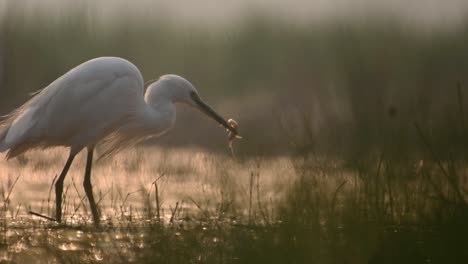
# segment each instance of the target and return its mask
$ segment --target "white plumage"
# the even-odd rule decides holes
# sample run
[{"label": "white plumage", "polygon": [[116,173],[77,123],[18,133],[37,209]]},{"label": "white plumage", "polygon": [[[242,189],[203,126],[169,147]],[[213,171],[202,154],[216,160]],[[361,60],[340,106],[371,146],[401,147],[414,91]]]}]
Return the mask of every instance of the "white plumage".
[{"label": "white plumage", "polygon": [[76,153],[88,145],[93,145],[111,133],[123,127],[132,125],[129,120],[136,120],[136,115],[145,105],[143,97],[144,90],[143,79],[138,69],[128,61],[118,58],[98,58],[84,63],[71,70],[39,92],[25,104],[8,116],[2,123],[2,130],[6,131],[4,138],[0,137],[0,151],[11,149],[8,157],[13,157],[31,148],[37,147],[68,146]]},{"label": "white plumage", "polygon": [[125,59],[113,57],[101,57],[86,62],[74,68],[37,93],[26,103],[0,120],[0,152],[8,151],[7,157],[12,158],[32,148],[46,148],[56,146],[70,147],[70,154],[66,164],[56,184],[56,193],[57,221],[61,221],[61,197],[64,179],[75,155],[84,148],[88,147],[88,157],[84,186],[91,205],[95,224],[99,223],[98,213],[92,195],[90,178],[93,150],[98,143],[102,146],[104,156],[109,155],[125,146],[150,136],[157,136],[168,131],[174,124],[176,116],[175,103],[185,103],[198,109],[215,120],[236,135],[236,129],[232,127],[220,116],[202,101],[193,85],[182,77],[175,75],[165,75],[149,86],[145,95],[143,78],[138,68]]}]

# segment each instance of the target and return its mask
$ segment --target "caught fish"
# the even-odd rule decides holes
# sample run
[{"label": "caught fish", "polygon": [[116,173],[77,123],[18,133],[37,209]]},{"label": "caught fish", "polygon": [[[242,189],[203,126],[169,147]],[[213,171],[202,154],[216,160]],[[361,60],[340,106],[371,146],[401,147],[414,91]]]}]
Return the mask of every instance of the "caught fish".
[{"label": "caught fish", "polygon": [[[232,148],[232,144],[235,139],[239,139],[243,138],[236,133],[230,132],[232,131],[227,130],[228,132],[228,139],[229,147]],[[237,122],[233,119],[230,119],[227,121],[230,126],[237,132],[237,130],[239,126]]]}]

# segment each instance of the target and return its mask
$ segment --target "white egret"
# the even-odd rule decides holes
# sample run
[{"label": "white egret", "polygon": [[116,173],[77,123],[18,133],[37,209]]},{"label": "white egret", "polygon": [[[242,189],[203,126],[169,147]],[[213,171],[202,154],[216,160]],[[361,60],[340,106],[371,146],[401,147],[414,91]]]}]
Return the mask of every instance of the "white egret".
[{"label": "white egret", "polygon": [[55,184],[56,204],[56,222],[62,222],[62,196],[64,180],[74,158],[82,149],[87,148],[87,159],[83,184],[91,209],[95,225],[99,225],[99,214],[92,191],[91,174],[94,148],[98,143],[103,150],[103,156],[110,155],[126,146],[148,137],[161,135],[172,127],[176,118],[176,103],[185,103],[201,111],[229,130],[232,135],[237,135],[238,130],[203,102],[194,86],[188,80],[176,75],[164,75],[148,87],[145,94],[143,78],[137,67],[125,59],[114,57],[101,57],[86,62],[72,69],[39,92],[23,105],[4,117],[0,124],[0,153],[8,150],[7,159],[12,158],[28,150],[35,148],[47,148],[55,146],[64,146],[70,149],[69,155],[62,171]]}]

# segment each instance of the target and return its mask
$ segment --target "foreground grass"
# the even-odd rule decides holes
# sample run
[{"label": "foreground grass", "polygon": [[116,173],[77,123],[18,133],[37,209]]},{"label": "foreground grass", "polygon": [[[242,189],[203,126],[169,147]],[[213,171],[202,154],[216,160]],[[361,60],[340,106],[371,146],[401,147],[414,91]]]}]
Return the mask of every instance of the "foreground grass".
[{"label": "foreground grass", "polygon": [[323,263],[465,263],[468,259],[468,241],[465,162],[452,161],[400,160],[387,158],[382,154],[377,159],[358,162],[352,164],[312,155],[305,155],[293,158],[253,159],[234,161],[229,157],[218,156],[194,150],[170,151],[139,148],[123,152],[112,159],[97,164],[93,180],[104,222],[100,230],[92,227],[81,187],[82,160],[71,170],[66,182],[65,207],[66,225],[60,226],[29,214],[29,210],[53,216],[54,197],[49,197],[50,183],[63,162],[62,151],[34,152],[16,161],[1,163],[3,200],[0,257],[3,262],[20,263],[94,263]]},{"label": "foreground grass", "polygon": [[81,228],[54,228],[43,226],[23,229],[18,227],[10,228],[2,248],[1,261],[9,263],[90,263],[98,262],[111,263],[292,263],[464,263],[466,259],[466,238],[462,237],[466,232],[460,222],[456,227],[435,228],[415,225],[392,226],[384,227],[372,223],[343,227],[338,230],[317,229],[289,224],[282,224],[262,226],[246,226],[229,223],[197,223],[179,222],[175,224],[162,227],[158,225],[141,227],[134,226],[107,228],[100,230]]}]

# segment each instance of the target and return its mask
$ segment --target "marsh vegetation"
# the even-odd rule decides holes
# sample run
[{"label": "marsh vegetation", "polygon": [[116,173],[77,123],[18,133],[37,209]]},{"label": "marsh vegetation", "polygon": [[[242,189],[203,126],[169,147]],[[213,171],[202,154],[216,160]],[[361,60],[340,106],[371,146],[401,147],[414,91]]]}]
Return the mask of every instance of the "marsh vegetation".
[{"label": "marsh vegetation", "polygon": [[0,262],[13,263],[411,263],[468,263],[468,133],[466,113],[468,104],[468,22],[463,21],[452,27],[412,27],[390,17],[369,17],[297,24],[277,20],[261,13],[252,13],[236,25],[222,29],[173,24],[163,16],[150,21],[143,18],[125,17],[106,24],[95,21],[85,6],[71,15],[59,18],[32,12],[23,17],[19,5],[4,5],[0,36],[0,113],[6,113],[26,100],[28,94],[45,86],[72,67],[90,58],[109,55],[125,57],[137,65],[147,80],[166,73],[176,73],[190,78],[207,101],[223,114],[238,121],[243,139],[235,144],[235,160],[228,151],[224,131],[200,116],[180,109],[176,126],[168,135],[97,162],[93,175],[93,182],[103,221],[100,230],[91,226],[91,217],[82,187],[85,154],[80,154],[65,182],[64,205],[64,224],[60,226],[44,218],[32,215],[30,211],[46,216],[54,215],[54,194],[51,187],[65,160],[66,150],[33,151],[9,162],[0,157]]},{"label": "marsh vegetation", "polygon": [[410,162],[391,160],[382,155],[366,164],[356,164],[354,168],[342,161],[315,156],[299,157],[254,158],[236,162],[231,157],[211,154],[197,149],[174,151],[140,147],[119,154],[111,160],[98,162],[94,178],[100,209],[104,220],[102,228],[96,230],[91,223],[91,215],[85,207],[83,191],[79,188],[82,176],[80,160],[74,168],[65,184],[64,205],[65,224],[60,226],[40,217],[29,215],[29,210],[46,215],[53,215],[53,199],[50,195],[51,180],[64,161],[63,151],[34,152],[16,161],[2,162],[3,173],[10,176],[2,180],[2,260],[20,263],[32,261],[70,263],[88,262],[125,263],[322,263],[456,263],[467,259],[467,227],[466,180],[463,164],[449,162],[431,163],[421,160]]}]

